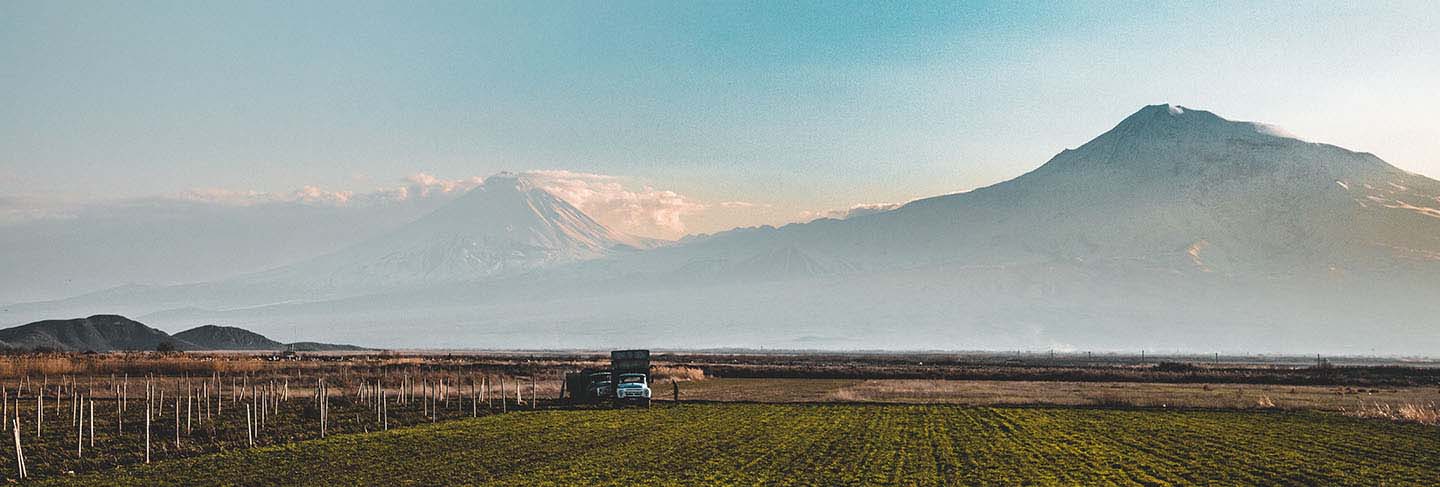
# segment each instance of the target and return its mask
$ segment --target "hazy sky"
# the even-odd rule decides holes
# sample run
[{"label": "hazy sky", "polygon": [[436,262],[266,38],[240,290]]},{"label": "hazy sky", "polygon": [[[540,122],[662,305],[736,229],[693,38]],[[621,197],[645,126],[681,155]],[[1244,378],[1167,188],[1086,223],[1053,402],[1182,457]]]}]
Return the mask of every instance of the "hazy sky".
[{"label": "hazy sky", "polygon": [[1411,171],[1440,177],[1440,2],[1085,2],[1033,5],[896,2],[841,9],[792,3],[552,2],[89,2],[8,0],[0,3],[0,215],[45,215],[47,206],[156,196],[234,198],[364,193],[426,179],[461,180],[502,171],[566,170],[580,183],[604,181],[597,194],[640,209],[673,212],[626,228],[653,235],[706,232],[743,224],[784,222],[861,203],[886,203],[967,189],[1007,179],[1095,136],[1143,105],[1168,102],[1211,110],[1225,117],[1274,123],[1304,137],[1370,152]]}]

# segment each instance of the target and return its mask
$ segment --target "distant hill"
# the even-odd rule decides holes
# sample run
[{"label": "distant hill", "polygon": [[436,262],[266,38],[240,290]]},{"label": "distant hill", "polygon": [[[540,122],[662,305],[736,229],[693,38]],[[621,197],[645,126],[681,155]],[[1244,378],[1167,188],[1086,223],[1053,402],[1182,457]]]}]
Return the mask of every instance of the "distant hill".
[{"label": "distant hill", "polygon": [[45,320],[0,330],[0,341],[6,349],[21,350],[49,349],[68,351],[94,351],[99,352],[145,350],[154,350],[162,343],[168,342],[182,350],[197,349],[201,347],[173,337],[162,331],[118,315],[95,315],[90,317],[65,320]]},{"label": "distant hill", "polygon": [[237,327],[210,325],[206,325],[176,333],[173,337],[179,340],[194,344],[203,349],[210,350],[275,350],[284,348],[285,344],[270,339],[262,335]]},{"label": "distant hill", "polygon": [[45,320],[0,330],[0,349],[19,351],[45,350],[110,352],[121,351],[154,351],[163,343],[168,343],[177,350],[189,351],[234,350],[291,350],[299,352],[332,351],[362,351],[366,348],[351,345],[304,342],[286,344],[238,327],[207,325],[187,330],[173,335],[118,315],[95,315],[90,317],[65,320]]},{"label": "distant hill", "polygon": [[353,345],[341,344],[334,344],[314,342],[296,342],[282,345],[283,348],[291,351],[300,352],[342,351],[360,351],[371,350],[366,348]]}]

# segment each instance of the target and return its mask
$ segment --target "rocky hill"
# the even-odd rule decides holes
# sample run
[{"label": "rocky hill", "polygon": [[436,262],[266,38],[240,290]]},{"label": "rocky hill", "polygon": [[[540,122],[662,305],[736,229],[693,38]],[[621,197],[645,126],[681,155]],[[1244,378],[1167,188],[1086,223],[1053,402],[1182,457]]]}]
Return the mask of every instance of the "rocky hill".
[{"label": "rocky hill", "polygon": [[284,348],[285,344],[270,339],[262,335],[241,328],[228,326],[204,325],[175,334],[174,338],[208,350],[275,350]]},{"label": "rocky hill", "polygon": [[119,315],[95,315],[90,317],[65,320],[45,320],[0,330],[0,349],[15,351],[60,351],[85,352],[153,351],[163,349],[185,351],[246,350],[341,351],[358,351],[367,349],[351,345],[304,342],[286,344],[238,327],[208,325],[195,328],[172,335]]},{"label": "rocky hill", "polygon": [[162,331],[118,315],[95,315],[90,317],[65,320],[46,320],[0,330],[0,343],[7,349],[20,350],[94,351],[98,352],[155,350],[163,343],[168,343],[178,349],[186,350],[202,348],[196,345],[173,337]]}]

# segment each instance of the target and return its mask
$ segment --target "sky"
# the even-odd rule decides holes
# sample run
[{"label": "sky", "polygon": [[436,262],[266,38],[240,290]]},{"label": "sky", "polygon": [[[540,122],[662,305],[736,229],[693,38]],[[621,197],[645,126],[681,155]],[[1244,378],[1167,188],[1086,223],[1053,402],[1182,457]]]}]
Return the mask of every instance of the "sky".
[{"label": "sky", "polygon": [[415,188],[462,188],[499,171],[528,172],[562,190],[605,223],[633,233],[664,238],[758,224],[779,224],[983,186],[1017,176],[1098,135],[1144,105],[1170,103],[1210,110],[1228,118],[1273,123],[1310,140],[1371,152],[1410,172],[1440,177],[1440,28],[1440,2],[896,2],[832,5],[797,2],[232,2],[188,1],[72,2],[11,0],[0,3],[0,223],[72,217],[78,210],[147,201],[242,206],[265,200],[352,206],[412,196]]}]

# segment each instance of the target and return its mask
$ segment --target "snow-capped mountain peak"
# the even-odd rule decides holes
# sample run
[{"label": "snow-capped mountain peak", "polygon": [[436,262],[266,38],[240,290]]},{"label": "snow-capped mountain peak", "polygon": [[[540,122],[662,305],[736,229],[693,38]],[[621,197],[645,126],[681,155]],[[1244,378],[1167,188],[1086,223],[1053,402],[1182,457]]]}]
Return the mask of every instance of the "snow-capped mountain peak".
[{"label": "snow-capped mountain peak", "polygon": [[1302,142],[1309,142],[1278,126],[1266,123],[1229,120],[1206,110],[1199,110],[1172,104],[1158,104],[1144,107],[1121,122],[1115,129],[1131,133],[1146,132],[1173,135],[1185,132],[1195,135],[1203,134],[1213,137],[1247,138],[1251,137],[1291,139]]}]

